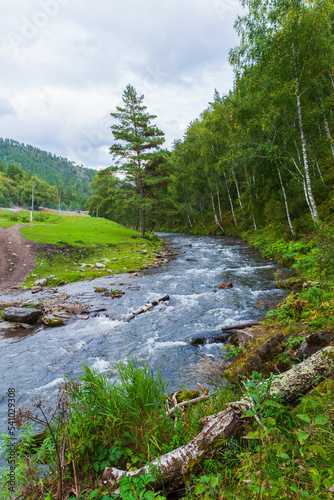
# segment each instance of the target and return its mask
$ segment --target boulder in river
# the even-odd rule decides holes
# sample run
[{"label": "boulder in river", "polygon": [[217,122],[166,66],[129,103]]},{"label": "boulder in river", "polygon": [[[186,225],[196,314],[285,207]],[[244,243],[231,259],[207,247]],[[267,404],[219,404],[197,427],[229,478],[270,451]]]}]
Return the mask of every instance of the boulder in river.
[{"label": "boulder in river", "polygon": [[70,319],[70,314],[64,311],[60,311],[52,314],[49,314],[43,317],[43,322],[47,325],[51,327],[61,326]]},{"label": "boulder in river", "polygon": [[36,323],[43,313],[40,309],[32,308],[10,307],[3,310],[2,317],[4,320],[30,324]]},{"label": "boulder in river", "polygon": [[42,287],[46,285],[48,281],[48,279],[44,278],[45,279],[36,280],[34,284],[36,286],[40,286]]},{"label": "boulder in river", "polygon": [[210,332],[206,333],[202,333],[193,337],[189,340],[189,343],[194,346],[199,345],[201,345],[213,343],[221,343],[225,342],[229,340],[232,334],[232,332]]},{"label": "boulder in river", "polygon": [[233,287],[233,286],[232,282],[223,282],[219,284],[218,289],[228,289]]}]

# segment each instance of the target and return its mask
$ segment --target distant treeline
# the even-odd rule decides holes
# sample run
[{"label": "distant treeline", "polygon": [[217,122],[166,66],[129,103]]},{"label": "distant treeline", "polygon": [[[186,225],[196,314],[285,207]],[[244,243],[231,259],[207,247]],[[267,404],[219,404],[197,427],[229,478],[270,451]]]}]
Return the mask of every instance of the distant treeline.
[{"label": "distant treeline", "polygon": [[[0,138],[0,160],[6,170],[10,166],[15,166],[31,175],[45,180],[47,184],[55,187],[57,192],[61,191],[61,196],[63,208],[70,208],[70,203],[72,208],[79,208],[83,209],[87,200],[91,195],[90,184],[97,171],[79,166],[78,166],[66,159],[44,151],[38,148],[28,145],[23,144],[11,139],[4,139]],[[0,195],[9,201],[8,194],[6,194],[0,183]],[[22,189],[17,185],[18,190]]]}]

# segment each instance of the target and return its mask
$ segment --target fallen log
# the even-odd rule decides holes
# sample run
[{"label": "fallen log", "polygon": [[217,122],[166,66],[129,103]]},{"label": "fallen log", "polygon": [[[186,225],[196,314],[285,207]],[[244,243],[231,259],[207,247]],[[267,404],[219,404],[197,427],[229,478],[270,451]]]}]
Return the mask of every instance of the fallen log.
[{"label": "fallen log", "polygon": [[261,322],[253,321],[247,323],[235,325],[230,326],[222,327],[221,331],[226,331],[238,329],[243,329],[247,328],[261,324]]},{"label": "fallen log", "polygon": [[297,365],[294,365],[291,369],[276,377],[271,385],[270,394],[274,395],[280,392],[284,401],[285,402],[290,403],[295,401],[301,396],[305,394],[324,379],[334,374],[334,346],[329,346],[314,354],[303,362]]},{"label": "fallen log", "polygon": [[129,322],[137,316],[160,304],[161,302],[168,301],[169,299],[169,295],[165,295],[165,296],[158,300],[148,303],[144,306],[138,311],[132,314],[126,321]]},{"label": "fallen log", "polygon": [[[183,446],[157,458],[147,465],[134,471],[123,471],[113,467],[107,467],[103,473],[100,486],[107,487],[110,493],[117,492],[120,480],[125,476],[137,477],[146,473],[156,476],[156,488],[163,488],[166,493],[176,490],[190,478],[190,474],[195,473],[203,460],[210,457],[217,448],[222,447],[225,441],[238,434],[241,430],[243,425],[242,414],[251,407],[252,401],[243,398],[239,402],[230,403],[227,409],[217,414],[202,418],[203,429],[196,437]],[[293,367],[282,375],[276,377],[271,385],[270,394],[275,395],[281,393],[282,401],[290,403],[294,401],[318,384],[325,378],[334,374],[334,346],[329,346],[316,353],[305,361]]]},{"label": "fallen log", "polygon": [[[203,429],[196,437],[183,446],[156,459],[149,464],[141,468],[134,471],[123,471],[113,467],[107,467],[104,471],[101,481],[101,487],[108,488],[109,492],[115,492],[119,485],[120,480],[125,476],[137,477],[146,473],[155,474],[157,478],[156,488],[164,487],[166,492],[175,490],[185,482],[189,478],[191,473],[195,472],[201,462],[206,458],[211,456],[213,450],[231,437],[236,435],[242,428],[243,422],[240,418],[240,414],[231,407],[225,410],[215,415],[209,416],[202,419]],[[169,489],[167,484],[171,484]]]}]

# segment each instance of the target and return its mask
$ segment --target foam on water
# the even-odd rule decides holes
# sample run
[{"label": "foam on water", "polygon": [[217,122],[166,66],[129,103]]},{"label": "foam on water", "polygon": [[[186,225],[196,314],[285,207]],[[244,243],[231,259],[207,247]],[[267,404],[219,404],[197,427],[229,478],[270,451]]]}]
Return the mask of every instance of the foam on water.
[{"label": "foam on water", "polygon": [[[82,374],[81,362],[101,373],[109,372],[118,360],[125,360],[135,355],[139,361],[145,361],[152,370],[160,369],[162,377],[168,381],[170,391],[180,389],[180,372],[204,357],[213,357],[220,354],[222,344],[190,345],[189,340],[191,336],[220,332],[222,327],[249,320],[260,320],[268,307],[283,297],[285,292],[274,288],[273,273],[274,266],[257,256],[244,255],[245,245],[215,237],[203,237],[172,234],[166,237],[182,248],[182,252],[162,268],[146,270],[130,280],[128,274],[100,278],[96,280],[66,285],[61,289],[71,294],[71,299],[93,309],[106,308],[106,311],[86,320],[73,318],[63,326],[53,329],[42,326],[23,335],[0,338],[0,349],[2,376],[0,383],[0,394],[5,394],[8,387],[16,387],[20,405],[25,405],[32,395],[54,396],[64,373],[75,379]],[[94,292],[94,286],[109,286],[110,281],[116,282],[116,286],[126,292],[121,298],[112,300]],[[167,294],[171,299],[127,322],[128,317],[150,301],[160,298]],[[0,433],[6,430],[6,397],[0,400]],[[223,281],[232,281],[233,288],[226,290],[217,290],[218,284]],[[132,290],[120,284],[129,282],[140,290]],[[24,298],[31,298],[31,292],[24,292]],[[257,306],[257,301],[261,301],[261,310]]]},{"label": "foam on water", "polygon": [[109,371],[111,366],[110,362],[107,361],[107,360],[100,358],[96,358],[94,362],[91,366],[91,369],[94,370],[99,373],[103,373]]}]

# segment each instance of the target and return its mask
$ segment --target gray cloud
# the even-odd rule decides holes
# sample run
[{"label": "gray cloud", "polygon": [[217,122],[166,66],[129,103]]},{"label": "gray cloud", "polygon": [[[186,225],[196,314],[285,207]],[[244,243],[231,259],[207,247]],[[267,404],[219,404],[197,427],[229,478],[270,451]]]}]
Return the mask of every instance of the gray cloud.
[{"label": "gray cloud", "polygon": [[15,110],[11,103],[5,98],[4,98],[0,96],[0,116],[9,115],[15,115]]},{"label": "gray cloud", "polygon": [[139,93],[144,93],[149,111],[157,115],[157,123],[166,133],[166,145],[170,146],[173,140],[181,137],[190,121],[197,117],[212,98],[214,87],[226,94],[233,85],[233,73],[227,62],[228,50],[238,42],[233,29],[233,21],[241,7],[235,0],[146,0],[139,3],[134,0],[43,0],[17,0],[2,7],[2,21],[0,29],[0,64],[3,69],[0,85],[0,123],[3,136],[38,146],[90,167],[107,167],[111,161],[108,149],[112,142],[109,113],[121,102],[121,94],[128,83],[134,84]]}]

